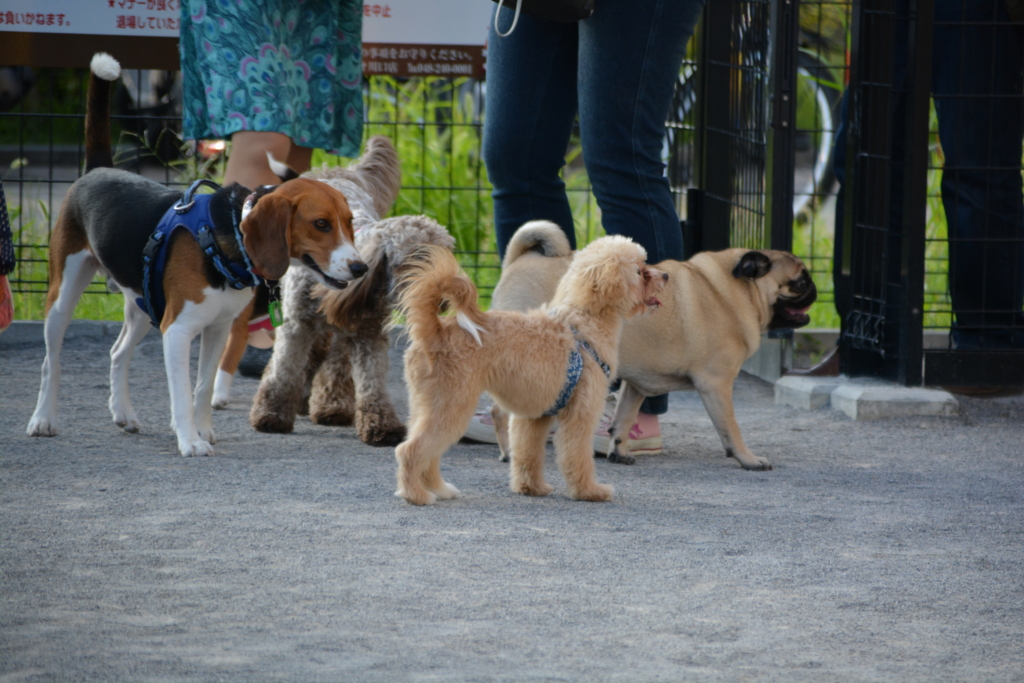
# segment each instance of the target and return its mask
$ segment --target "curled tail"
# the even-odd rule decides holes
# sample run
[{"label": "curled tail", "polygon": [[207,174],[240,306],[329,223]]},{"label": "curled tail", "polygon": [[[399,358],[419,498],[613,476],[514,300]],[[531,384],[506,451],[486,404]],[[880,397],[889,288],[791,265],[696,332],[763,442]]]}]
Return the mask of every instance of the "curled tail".
[{"label": "curled tail", "polygon": [[480,332],[486,329],[486,317],[477,304],[478,293],[475,285],[461,270],[457,261],[449,250],[435,245],[427,245],[417,250],[410,260],[403,275],[398,309],[405,315],[408,333],[413,342],[420,344],[431,354],[438,353],[444,346],[440,314],[444,303],[444,310],[454,310],[460,327],[481,344]]},{"label": "curled tail", "polygon": [[526,223],[516,230],[507,246],[502,265],[503,269],[528,252],[536,252],[546,257],[566,257],[572,254],[571,246],[563,230],[555,223],[545,220],[534,220]]},{"label": "curled tail", "polygon": [[110,127],[110,96],[113,82],[120,76],[121,68],[116,59],[103,51],[93,55],[90,66],[91,70],[87,96],[87,105],[85,121],[85,146],[86,172],[99,167],[113,167],[112,146]]}]

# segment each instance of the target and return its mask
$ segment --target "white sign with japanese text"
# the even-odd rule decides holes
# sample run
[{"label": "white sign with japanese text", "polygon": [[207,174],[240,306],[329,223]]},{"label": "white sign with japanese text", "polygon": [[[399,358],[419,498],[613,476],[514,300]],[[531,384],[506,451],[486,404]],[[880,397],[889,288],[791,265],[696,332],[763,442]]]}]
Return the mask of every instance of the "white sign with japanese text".
[{"label": "white sign with japanese text", "polygon": [[[63,33],[97,35],[142,35],[178,37],[180,22],[180,0],[0,0],[0,30],[41,33]],[[363,3],[363,41],[371,43],[451,45],[484,45],[493,4],[484,0],[389,0],[385,2]]]},{"label": "white sign with japanese text", "polygon": [[[362,38],[364,43],[455,45],[483,46],[486,41],[488,26],[495,3],[484,0],[390,0],[386,2],[364,3]],[[515,2],[506,0],[506,4],[514,6]]]},{"label": "white sign with japanese text", "polygon": [[0,0],[0,31],[12,31],[36,33],[60,33],[86,35],[113,35],[178,37],[180,27],[180,0]]}]

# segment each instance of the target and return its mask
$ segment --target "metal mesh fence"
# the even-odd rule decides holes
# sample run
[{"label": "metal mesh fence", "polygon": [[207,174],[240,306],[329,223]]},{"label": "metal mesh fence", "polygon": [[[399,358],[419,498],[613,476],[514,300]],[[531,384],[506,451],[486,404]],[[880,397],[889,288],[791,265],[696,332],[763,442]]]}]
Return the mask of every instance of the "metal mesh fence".
[{"label": "metal mesh fence", "polygon": [[840,103],[848,81],[849,61],[849,40],[853,2],[802,0],[799,9],[799,51],[797,61],[797,99],[795,149],[793,250],[808,266],[819,292],[819,302],[812,310],[812,327],[838,328],[839,320],[832,305],[834,296],[832,275],[837,184],[836,180],[834,139],[840,120]]},{"label": "metal mesh fence", "polygon": [[[459,259],[476,281],[486,300],[501,274],[494,238],[490,190],[481,154],[484,91],[485,83],[471,79],[414,78],[404,79],[376,76],[365,79],[365,135],[387,134],[398,148],[403,170],[402,190],[393,210],[395,214],[427,213],[446,226],[456,239]],[[20,317],[40,318],[48,280],[46,263],[49,234],[64,195],[81,173],[84,157],[83,148],[86,70],[41,68],[30,72],[29,90],[16,106],[0,112],[0,167],[9,200],[18,265],[11,278]],[[112,119],[116,165],[168,185],[184,187],[197,177],[221,178],[224,168],[224,145],[185,142],[180,139],[180,72],[126,71],[116,91]],[[582,163],[578,138],[574,136],[568,150],[564,176],[581,246],[602,234],[599,212]],[[99,278],[89,286],[77,315],[117,320],[121,315],[118,300],[108,297],[105,282]],[[692,157],[693,111],[687,111],[684,120],[671,124],[679,134],[670,148]],[[312,163],[346,164],[350,161],[316,151]],[[691,173],[685,172],[685,180],[673,186],[683,207]],[[690,75],[696,71],[693,62],[687,62]]]},{"label": "metal mesh fence", "polygon": [[[708,187],[708,203],[720,203],[724,243],[706,249],[734,245],[766,247],[769,239],[765,208],[766,131],[768,120],[769,0],[735,0],[716,4],[723,18],[714,35],[699,29],[680,72],[676,95],[668,118],[664,158],[680,218],[689,219],[691,189]],[[487,298],[500,273],[493,236],[490,191],[480,153],[485,83],[473,80],[429,78],[399,79],[375,76],[365,80],[366,134],[385,133],[397,143],[403,168],[403,190],[394,209],[395,213],[426,213],[437,218],[456,236],[460,259]],[[42,318],[42,295],[47,286],[46,253],[49,232],[64,193],[81,172],[86,70],[41,68],[34,70],[34,84],[16,106],[0,110],[0,167],[12,206],[19,267],[12,275],[12,285],[21,296],[19,316]],[[807,258],[815,275],[828,276],[828,224],[820,222],[831,186],[830,165],[817,162],[828,153],[836,98],[834,85],[841,82],[848,3],[803,3],[801,73],[812,107],[800,106],[797,119],[800,132],[796,184],[803,197],[797,219],[808,227],[806,240],[799,233],[793,249]],[[180,141],[180,75],[174,72],[127,71],[116,95],[114,122],[118,165],[170,185],[184,186],[198,176],[217,178],[223,171],[223,156],[214,149]],[[577,138],[569,147],[564,174],[581,246],[601,234],[600,214],[583,167]],[[99,279],[89,287],[78,316],[120,318],[118,297],[106,297],[105,283]],[[346,163],[317,152],[313,162]],[[818,285],[828,291],[828,277],[821,277]]]}]

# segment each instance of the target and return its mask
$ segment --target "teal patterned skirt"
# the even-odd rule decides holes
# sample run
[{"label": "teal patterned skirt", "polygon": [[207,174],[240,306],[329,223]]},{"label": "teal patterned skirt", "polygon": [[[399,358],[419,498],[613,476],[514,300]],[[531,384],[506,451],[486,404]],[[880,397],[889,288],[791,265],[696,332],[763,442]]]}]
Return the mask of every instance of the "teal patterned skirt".
[{"label": "teal patterned skirt", "polygon": [[183,134],[186,139],[225,138],[240,130],[284,133],[300,146],[323,149],[345,157],[358,157],[361,142],[363,122],[361,50],[362,3],[349,0],[182,0],[180,49],[183,78]]}]

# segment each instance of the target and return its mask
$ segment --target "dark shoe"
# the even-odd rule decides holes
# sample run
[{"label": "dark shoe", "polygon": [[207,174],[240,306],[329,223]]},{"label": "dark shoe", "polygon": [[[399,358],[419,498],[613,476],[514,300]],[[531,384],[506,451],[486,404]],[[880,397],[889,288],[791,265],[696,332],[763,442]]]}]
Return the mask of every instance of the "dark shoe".
[{"label": "dark shoe", "polygon": [[787,376],[835,377],[840,374],[840,356],[839,347],[837,346],[825,356],[817,364],[810,368],[804,369],[791,369],[784,373]]},{"label": "dark shoe", "polygon": [[237,372],[243,376],[249,378],[260,379],[272,355],[272,347],[261,349],[251,346],[247,346],[238,366]]}]

